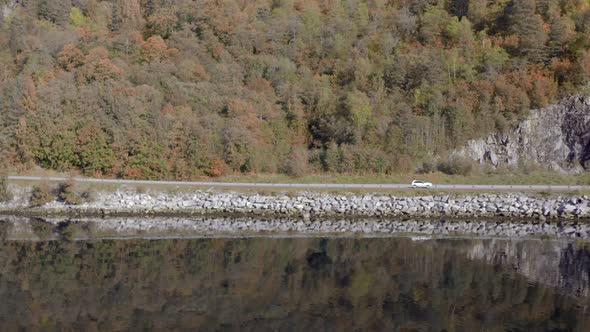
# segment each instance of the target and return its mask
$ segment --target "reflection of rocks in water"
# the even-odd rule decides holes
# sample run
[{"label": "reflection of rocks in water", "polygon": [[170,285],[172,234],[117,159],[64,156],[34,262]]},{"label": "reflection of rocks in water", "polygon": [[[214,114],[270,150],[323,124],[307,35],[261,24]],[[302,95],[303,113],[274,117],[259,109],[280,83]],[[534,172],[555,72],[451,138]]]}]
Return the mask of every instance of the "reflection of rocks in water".
[{"label": "reflection of rocks in water", "polygon": [[582,247],[576,248],[576,245],[570,243],[563,252],[561,259],[559,262],[559,269],[562,276],[561,282],[566,289],[571,290],[577,294],[582,294],[588,297],[590,281],[590,253],[587,247]]},{"label": "reflection of rocks in water", "polygon": [[478,241],[468,251],[468,257],[475,259],[481,259],[498,268],[510,268],[530,279],[548,286],[557,287],[571,295],[582,296],[590,296],[590,254],[586,247],[579,247],[572,243],[560,241],[539,240],[491,239]]},{"label": "reflection of rocks in water", "polygon": [[[78,330],[216,330],[347,331],[351,330],[440,331],[524,330],[549,330],[557,325],[562,330],[581,331],[590,324],[590,318],[580,311],[579,303],[588,303],[587,299],[575,299],[533,282],[503,265],[504,261],[511,262],[513,252],[520,252],[521,261],[533,259],[535,254],[528,244],[510,245],[500,241],[490,246],[491,240],[452,240],[414,241],[407,238],[380,238],[366,239],[344,238],[325,239],[313,238],[260,238],[234,239],[213,238],[205,239],[128,240],[23,242],[9,241],[2,245],[0,259],[0,330],[51,330],[72,328]],[[474,255],[487,252],[495,267],[478,259],[468,259],[465,251]],[[575,264],[580,251],[570,250],[570,264]],[[501,253],[494,258],[490,248],[497,248]]]},{"label": "reflection of rocks in water", "polygon": [[345,234],[355,234],[387,236],[394,234],[413,234],[428,237],[435,235],[453,236],[462,235],[470,235],[517,238],[526,238],[532,236],[539,236],[555,238],[590,238],[590,224],[584,223],[565,225],[553,223],[538,223],[511,221],[478,220],[474,221],[460,220],[448,221],[440,220],[382,219],[374,218],[358,219],[342,218],[322,220],[304,220],[296,218],[262,218],[253,216],[233,217],[216,217],[199,216],[188,218],[108,218],[104,219],[88,218],[65,220],[58,218],[36,219],[13,217],[7,219],[16,225],[15,233],[30,230],[43,239],[48,239],[46,235],[51,233],[39,226],[48,224],[56,225],[64,221],[73,224],[72,235],[81,238],[108,236],[131,237],[203,235],[207,236],[257,234],[308,235]]}]

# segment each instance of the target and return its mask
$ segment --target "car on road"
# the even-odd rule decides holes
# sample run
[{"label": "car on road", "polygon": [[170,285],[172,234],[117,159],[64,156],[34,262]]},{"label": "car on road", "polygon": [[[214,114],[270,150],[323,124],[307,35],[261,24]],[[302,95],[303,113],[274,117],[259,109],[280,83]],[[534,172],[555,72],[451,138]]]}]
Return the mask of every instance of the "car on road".
[{"label": "car on road", "polygon": [[411,187],[414,188],[428,188],[432,187],[432,183],[431,182],[427,182],[419,180],[414,180],[413,182],[412,180]]}]

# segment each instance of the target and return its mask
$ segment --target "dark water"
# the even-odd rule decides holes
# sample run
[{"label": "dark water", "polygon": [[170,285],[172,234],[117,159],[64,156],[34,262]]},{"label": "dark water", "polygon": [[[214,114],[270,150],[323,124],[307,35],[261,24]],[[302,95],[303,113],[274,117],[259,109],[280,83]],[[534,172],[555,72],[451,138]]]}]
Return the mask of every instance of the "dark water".
[{"label": "dark water", "polygon": [[425,240],[406,238],[239,238],[98,240],[84,241],[6,241],[0,245],[0,331],[37,330],[116,331],[120,330],[255,331],[590,331],[589,281],[590,277],[590,253],[582,243],[531,240],[451,239]]}]

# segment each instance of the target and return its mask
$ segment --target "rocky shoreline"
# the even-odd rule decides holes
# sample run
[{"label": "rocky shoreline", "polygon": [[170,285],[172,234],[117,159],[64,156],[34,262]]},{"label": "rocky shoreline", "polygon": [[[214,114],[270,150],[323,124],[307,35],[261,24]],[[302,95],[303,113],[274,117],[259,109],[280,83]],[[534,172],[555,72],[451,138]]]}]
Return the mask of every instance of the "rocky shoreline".
[{"label": "rocky shoreline", "polygon": [[548,220],[581,220],[590,219],[590,198],[585,195],[566,195],[560,196],[516,193],[431,195],[417,196],[398,196],[383,194],[339,194],[312,192],[265,194],[209,191],[175,192],[149,191],[141,193],[131,190],[104,191],[96,193],[92,201],[76,205],[68,205],[63,202],[55,201],[33,208],[29,205],[30,188],[18,188],[14,190],[14,199],[7,203],[0,203],[0,213],[20,215],[107,216],[189,216],[193,215],[282,216],[301,217],[305,220],[340,216],[353,217],[439,218],[456,219],[501,218]]}]

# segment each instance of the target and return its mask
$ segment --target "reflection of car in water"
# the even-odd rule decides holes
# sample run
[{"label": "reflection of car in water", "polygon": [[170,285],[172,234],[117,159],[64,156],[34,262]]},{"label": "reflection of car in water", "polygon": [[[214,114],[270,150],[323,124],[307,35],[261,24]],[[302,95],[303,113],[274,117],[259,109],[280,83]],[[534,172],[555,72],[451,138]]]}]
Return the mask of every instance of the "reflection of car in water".
[{"label": "reflection of car in water", "polygon": [[432,187],[432,183],[428,182],[426,182],[418,180],[414,180],[413,182],[412,180],[411,187],[414,188],[428,188]]}]

